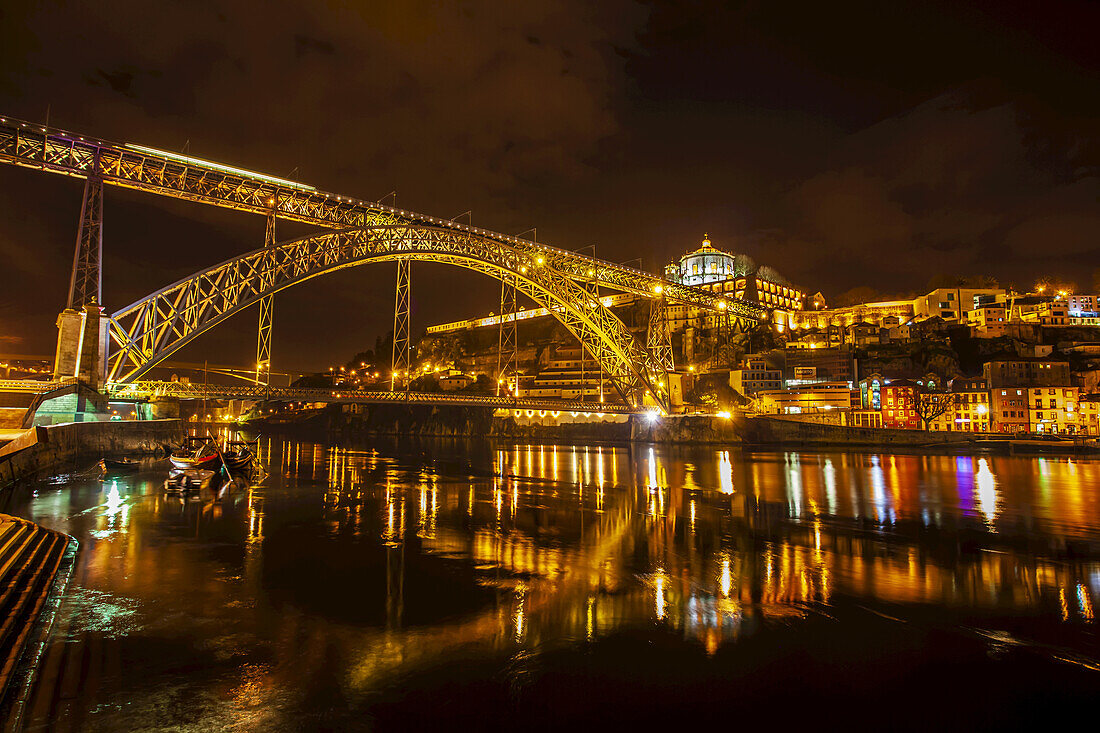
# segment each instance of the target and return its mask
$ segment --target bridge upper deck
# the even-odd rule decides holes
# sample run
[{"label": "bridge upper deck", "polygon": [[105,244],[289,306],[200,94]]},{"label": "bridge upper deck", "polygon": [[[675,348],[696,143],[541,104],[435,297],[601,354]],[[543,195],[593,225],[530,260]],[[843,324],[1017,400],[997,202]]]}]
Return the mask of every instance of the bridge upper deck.
[{"label": "bridge upper deck", "polygon": [[325,192],[306,184],[206,160],[132,144],[114,143],[20,120],[0,117],[0,162],[76,177],[98,177],[109,184],[211,205],[266,215],[274,212],[278,217],[333,229],[399,224],[414,224],[457,229],[490,239],[545,259],[546,264],[579,281],[595,282],[604,287],[648,297],[659,294],[671,301],[716,310],[728,310],[731,315],[753,321],[763,321],[767,312],[760,306],[726,298],[701,289],[667,281],[658,275],[512,236],[373,202]]}]

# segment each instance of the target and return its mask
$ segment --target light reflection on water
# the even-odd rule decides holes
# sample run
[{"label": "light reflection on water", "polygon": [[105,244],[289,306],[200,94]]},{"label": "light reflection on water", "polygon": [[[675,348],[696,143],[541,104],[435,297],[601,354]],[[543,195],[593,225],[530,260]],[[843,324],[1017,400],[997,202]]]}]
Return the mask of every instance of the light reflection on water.
[{"label": "light reflection on water", "polygon": [[[592,642],[630,628],[663,627],[712,654],[775,619],[799,620],[852,600],[895,618],[923,608],[960,627],[1022,616],[1091,625],[1100,578],[1100,462],[1069,459],[770,452],[747,454],[729,449],[585,446],[487,446],[458,442],[330,446],[265,437],[258,446],[269,476],[223,504],[181,502],[160,493],[161,467],[111,482],[78,481],[30,499],[23,514],[78,537],[83,544],[63,625],[67,639],[85,642],[84,654],[125,655],[61,710],[39,700],[38,722],[100,710],[105,726],[127,721],[117,706],[92,704],[127,696],[133,712],[154,705],[166,661],[148,650],[165,648],[198,665],[216,648],[217,683],[200,675],[195,685],[231,684],[231,695],[204,699],[211,715],[239,714],[265,704],[292,711],[305,679],[324,676],[346,706],[394,677],[475,648],[510,650]],[[123,634],[101,628],[125,608]],[[71,652],[64,664],[90,664]]]}]

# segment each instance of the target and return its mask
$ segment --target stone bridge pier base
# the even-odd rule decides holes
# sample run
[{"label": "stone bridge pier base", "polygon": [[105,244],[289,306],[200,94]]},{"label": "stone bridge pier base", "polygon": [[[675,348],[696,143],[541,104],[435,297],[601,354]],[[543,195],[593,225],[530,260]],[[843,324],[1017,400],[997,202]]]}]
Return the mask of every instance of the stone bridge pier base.
[{"label": "stone bridge pier base", "polygon": [[105,356],[108,336],[108,319],[103,317],[103,308],[93,301],[80,310],[66,309],[60,313],[57,320],[58,333],[53,376],[55,380],[75,378],[97,390],[102,389],[105,379]]}]

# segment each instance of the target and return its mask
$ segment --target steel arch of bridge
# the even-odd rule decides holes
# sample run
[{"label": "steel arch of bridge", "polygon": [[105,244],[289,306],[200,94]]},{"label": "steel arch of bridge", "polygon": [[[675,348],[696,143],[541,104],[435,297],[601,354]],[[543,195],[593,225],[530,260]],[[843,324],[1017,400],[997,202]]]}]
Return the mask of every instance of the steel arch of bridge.
[{"label": "steel arch of bridge", "polygon": [[449,264],[480,272],[498,280],[510,279],[512,285],[554,315],[598,362],[628,406],[642,407],[648,394],[656,404],[668,409],[664,367],[627,329],[623,323],[592,293],[574,280],[569,267],[558,267],[551,252],[538,253],[465,231],[422,225],[394,224],[321,233],[247,253],[187,277],[111,315],[107,365],[109,382],[126,383],[140,379],[148,370],[204,332],[269,295],[319,275],[372,262],[395,260],[415,260]]}]

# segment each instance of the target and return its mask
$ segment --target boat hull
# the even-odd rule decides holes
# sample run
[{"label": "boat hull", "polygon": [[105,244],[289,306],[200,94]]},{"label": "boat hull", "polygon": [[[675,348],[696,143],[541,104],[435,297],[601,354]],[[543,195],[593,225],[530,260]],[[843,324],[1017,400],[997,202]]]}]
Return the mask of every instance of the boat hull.
[{"label": "boat hull", "polygon": [[191,457],[171,456],[170,461],[175,469],[203,469],[210,470],[218,466],[220,460],[217,454],[198,458]]}]

